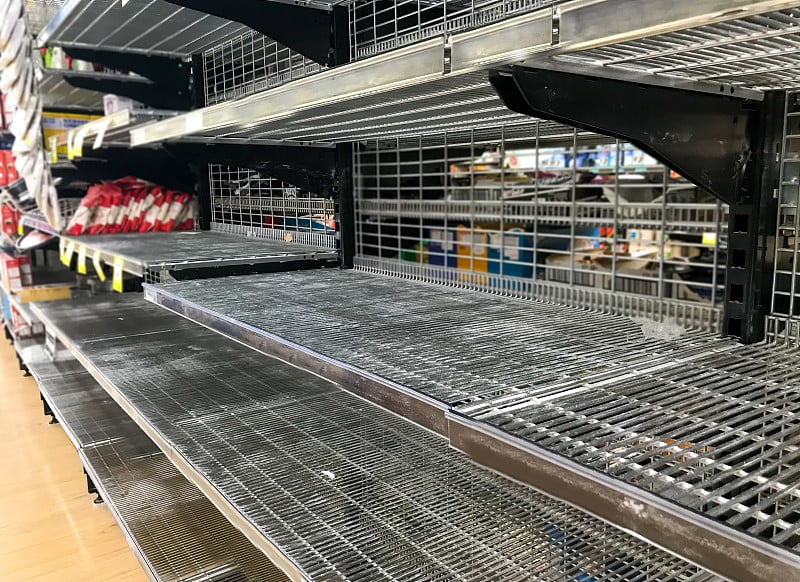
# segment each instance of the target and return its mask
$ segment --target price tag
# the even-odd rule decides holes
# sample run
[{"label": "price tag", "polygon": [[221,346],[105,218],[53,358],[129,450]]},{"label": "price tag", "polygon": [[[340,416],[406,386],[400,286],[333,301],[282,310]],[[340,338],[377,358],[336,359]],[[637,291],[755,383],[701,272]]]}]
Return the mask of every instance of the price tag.
[{"label": "price tag", "polygon": [[113,264],[112,289],[117,292],[122,293],[123,291],[123,271],[124,261],[122,257],[114,257]]},{"label": "price tag", "polygon": [[17,233],[20,237],[21,236],[24,234],[24,225],[21,223],[23,222],[19,222],[17,228]]},{"label": "price tag", "polygon": [[78,274],[86,275],[87,273],[86,259],[87,249],[85,245],[80,245],[78,249],[77,268]]},{"label": "price tag", "polygon": [[94,268],[98,277],[101,282],[105,282],[106,278],[101,259],[100,251],[95,251],[92,260]]},{"label": "price tag", "polygon": [[60,257],[62,264],[69,267],[75,250],[75,242],[62,239],[60,241]]}]

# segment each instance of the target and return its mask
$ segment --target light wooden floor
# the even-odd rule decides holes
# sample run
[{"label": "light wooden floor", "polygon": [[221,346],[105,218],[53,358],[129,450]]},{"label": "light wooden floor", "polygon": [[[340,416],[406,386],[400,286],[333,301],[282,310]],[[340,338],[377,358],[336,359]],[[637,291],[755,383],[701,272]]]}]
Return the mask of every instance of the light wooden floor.
[{"label": "light wooden floor", "polygon": [[85,480],[77,453],[60,426],[47,424],[48,417],[44,417],[35,381],[18,370],[14,350],[0,335],[0,472],[0,582],[93,582],[97,581],[144,582],[147,578],[107,508],[92,503],[93,497],[87,494]]}]

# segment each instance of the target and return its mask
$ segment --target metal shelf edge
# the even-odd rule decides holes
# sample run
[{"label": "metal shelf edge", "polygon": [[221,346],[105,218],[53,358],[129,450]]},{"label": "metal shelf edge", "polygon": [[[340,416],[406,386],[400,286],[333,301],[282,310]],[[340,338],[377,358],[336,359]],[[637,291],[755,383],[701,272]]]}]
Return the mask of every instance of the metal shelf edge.
[{"label": "metal shelf edge", "polygon": [[33,311],[40,320],[76,358],[109,395],[158,447],[183,475],[205,495],[230,523],[242,532],[253,545],[261,551],[294,582],[310,582],[304,573],[276,546],[261,533],[250,521],[228,502],[218,489],[191,465],[189,461],[179,453],[159,431],[149,424],[139,412],[70,340],[67,336],[46,317],[34,304]]}]

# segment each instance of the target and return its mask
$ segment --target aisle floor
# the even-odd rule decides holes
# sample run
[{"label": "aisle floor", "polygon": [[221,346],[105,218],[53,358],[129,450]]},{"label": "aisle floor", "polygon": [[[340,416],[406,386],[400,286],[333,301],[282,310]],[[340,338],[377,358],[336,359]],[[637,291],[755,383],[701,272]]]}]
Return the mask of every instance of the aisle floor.
[{"label": "aisle floor", "polygon": [[41,403],[35,381],[18,370],[14,348],[3,340],[0,346],[0,431],[3,443],[0,449],[0,467],[4,473],[0,486],[0,582],[86,581],[145,582],[147,578],[108,509],[103,505],[94,505],[88,492],[77,452],[60,426],[48,424],[48,417],[43,416]]}]

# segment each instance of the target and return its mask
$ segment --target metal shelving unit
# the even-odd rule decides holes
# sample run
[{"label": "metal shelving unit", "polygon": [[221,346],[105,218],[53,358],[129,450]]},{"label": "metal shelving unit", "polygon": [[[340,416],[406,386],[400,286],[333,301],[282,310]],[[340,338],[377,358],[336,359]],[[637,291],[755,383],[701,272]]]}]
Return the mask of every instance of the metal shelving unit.
[{"label": "metal shelving unit", "polygon": [[[566,499],[597,515],[636,530],[662,546],[694,560],[716,560],[708,547],[698,554],[698,538],[729,546],[722,555],[749,556],[735,565],[730,557],[722,573],[759,578],[767,571],[786,573],[797,567],[798,533],[791,455],[796,448],[792,356],[756,346],[743,346],[704,332],[688,332],[673,324],[629,319],[352,271],[322,271],[180,283],[147,288],[148,299],[258,349],[312,370],[389,409],[451,439],[455,447],[473,452],[476,461],[500,469],[491,453],[473,450],[475,441],[494,451],[514,447],[514,459],[541,459],[548,454],[565,455],[562,479],[542,479],[547,469],[533,469],[525,480],[553,495],[561,496],[563,487],[599,472],[611,478],[590,496]],[[603,507],[616,494],[636,495],[641,508],[632,524],[625,509]],[[672,524],[693,523],[692,537],[682,538],[658,511],[668,501]],[[499,428],[503,433],[487,433],[483,425]],[[270,312],[264,311],[263,297],[269,297]]]},{"label": "metal shelving unit", "polygon": [[[689,28],[699,22],[727,22],[788,4],[779,2],[727,2],[724,8],[713,1],[681,3],[664,10],[662,4],[649,0],[648,5],[627,0],[600,3],[578,0],[550,8],[540,9],[465,32],[453,33],[448,39],[449,60],[445,58],[445,41],[440,38],[427,40],[305,78],[243,99],[217,104],[132,132],[132,144],[139,145],[195,134],[345,142],[387,135],[404,135],[426,129],[443,129],[448,125],[480,124],[495,125],[521,117],[502,106],[482,70],[511,62],[553,66],[552,57],[620,43],[627,39],[644,39]],[[689,87],[706,92],[724,92],[759,99],[761,93],[722,82],[708,83],[664,75],[637,75],[638,82]],[[620,13],[637,13],[636,21],[617,18]],[[602,72],[605,67],[584,68],[584,72]],[[558,30],[558,40],[554,43],[553,30]]]},{"label": "metal shelving unit", "polygon": [[604,523],[474,465],[450,451],[443,440],[353,396],[313,374],[267,357],[254,357],[252,350],[133,298],[114,298],[55,304],[36,304],[36,313],[159,447],[258,547],[266,552],[292,579],[405,580],[420,575],[429,580],[462,578],[528,580],[532,577],[590,577],[597,580],[714,580],[710,575]]},{"label": "metal shelving unit", "polygon": [[87,475],[119,525],[149,578],[155,582],[232,579],[256,582],[281,582],[287,578],[219,513],[202,493],[181,476],[169,460],[108,395],[79,362],[63,351],[54,362],[47,354],[41,344],[33,344],[24,350],[22,356],[50,409],[76,448]]},{"label": "metal shelving unit", "polygon": [[251,236],[247,237],[216,231],[184,231],[168,233],[147,233],[91,236],[62,236],[63,240],[74,245],[75,250],[85,246],[90,257],[99,252],[101,261],[109,265],[121,260],[121,267],[125,272],[141,277],[147,274],[154,276],[164,272],[266,264],[308,261],[319,261],[321,265],[326,264],[335,265],[338,260],[338,254],[335,250]]},{"label": "metal shelving unit", "polygon": [[[242,25],[157,0],[69,0],[39,37],[40,43],[192,59],[207,106],[156,122],[127,127],[119,141],[134,147],[179,141],[294,148],[279,178],[228,155],[207,166],[212,232],[142,237],[65,237],[128,272],[161,283],[167,271],[310,260],[322,265],[355,262],[355,271],[316,270],[146,285],[146,298],[193,321],[195,325],[124,297],[35,306],[38,315],[185,477],[292,580],[456,579],[703,580],[716,576],[764,581],[800,578],[795,352],[764,345],[744,346],[716,334],[730,331],[730,302],[746,305],[754,292],[736,270],[755,263],[748,248],[765,248],[751,237],[747,204],[700,180],[729,204],[715,200],[653,160],[626,165],[629,140],[598,136],[603,121],[558,117],[585,129],[532,119],[498,87],[498,75],[536,69],[603,80],[744,99],[766,119],[772,91],[797,88],[798,6],[785,0],[664,2],[660,0],[311,1],[292,6],[347,15],[344,59],[339,19],[332,16],[327,59],[301,56],[302,40],[286,47]],[[773,308],[767,339],[786,344],[800,332],[796,319],[797,191],[792,161],[800,126],[790,94],[784,129]],[[310,143],[336,152],[335,172],[325,166],[323,181],[307,179],[321,168]],[[611,164],[587,167],[584,162],[603,148],[615,155]],[[758,148],[746,151],[749,166],[769,177]],[[220,334],[284,361],[258,357]],[[533,488],[518,485],[472,464],[468,459]],[[541,162],[549,154],[562,155],[563,167]],[[768,122],[747,117],[747,126],[766,130]],[[772,134],[747,135],[755,143],[767,144]]]}]

